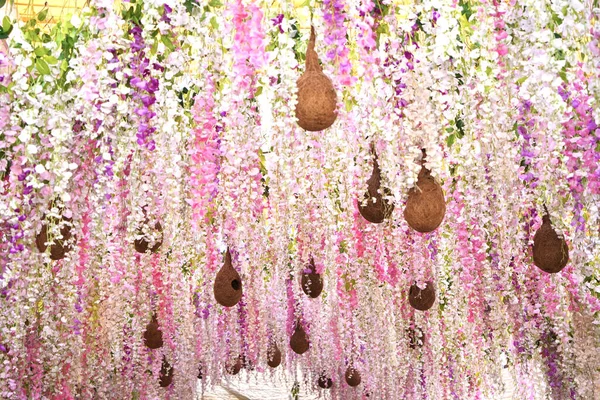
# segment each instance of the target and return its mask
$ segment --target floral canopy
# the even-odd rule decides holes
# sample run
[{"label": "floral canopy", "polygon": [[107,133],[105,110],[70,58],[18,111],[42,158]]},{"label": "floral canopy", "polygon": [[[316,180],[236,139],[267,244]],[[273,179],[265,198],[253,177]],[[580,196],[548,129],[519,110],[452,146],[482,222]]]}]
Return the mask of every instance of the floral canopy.
[{"label": "floral canopy", "polygon": [[[0,398],[15,399],[192,399],[201,390],[245,369],[277,378],[281,368],[301,386],[330,399],[484,399],[502,391],[501,372],[508,367],[518,383],[517,398],[590,399],[599,396],[600,366],[600,22],[600,4],[590,0],[472,0],[140,1],[94,0],[78,13],[49,27],[45,10],[26,23],[4,17],[0,33],[0,348]],[[545,377],[538,386],[531,382],[537,371]]]}]

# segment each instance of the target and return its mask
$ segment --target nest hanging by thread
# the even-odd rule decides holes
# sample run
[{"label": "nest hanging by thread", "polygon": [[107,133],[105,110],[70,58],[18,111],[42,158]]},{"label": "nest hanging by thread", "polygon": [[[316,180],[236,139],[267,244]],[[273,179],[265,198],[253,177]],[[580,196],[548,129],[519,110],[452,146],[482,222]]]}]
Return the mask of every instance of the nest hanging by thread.
[{"label": "nest hanging by thread", "polygon": [[151,349],[157,349],[163,347],[163,337],[162,332],[159,327],[156,314],[154,314],[151,320],[147,325],[146,330],[144,333],[144,341],[146,346]]},{"label": "nest hanging by thread", "polygon": [[569,260],[569,253],[568,246],[564,238],[560,238],[552,226],[549,214],[546,208],[546,212],[543,218],[543,223],[534,236],[533,251],[533,260],[535,265],[543,271],[547,273],[558,273],[566,266]]},{"label": "nest hanging by thread", "polygon": [[271,368],[275,368],[279,366],[281,363],[282,357],[281,352],[276,343],[272,342],[269,347],[267,354],[267,363]]},{"label": "nest hanging by thread", "polygon": [[327,377],[323,372],[319,377],[317,381],[318,386],[323,389],[329,389],[333,386],[333,382],[331,378]]},{"label": "nest hanging by thread", "polygon": [[227,248],[224,263],[222,267],[218,272],[216,276],[213,289],[215,298],[218,303],[226,307],[231,307],[237,304],[240,300],[242,296],[242,282],[239,274],[233,267],[229,248]]},{"label": "nest hanging by thread", "polygon": [[305,71],[297,81],[298,95],[298,100],[295,112],[299,126],[308,131],[320,131],[329,127],[333,124],[337,117],[336,109],[337,105],[337,96],[331,80],[322,71],[315,48],[315,35],[314,28],[311,26],[311,32],[306,54]]},{"label": "nest hanging by thread", "polygon": [[[423,165],[419,173],[416,186],[410,189],[404,212],[405,219],[410,227],[418,232],[425,233],[431,232],[440,226],[444,218],[446,210],[445,200],[443,191],[441,187],[431,175],[430,171]],[[426,154],[424,149],[421,163],[424,164]]]},{"label": "nest hanging by thread", "polygon": [[[154,239],[146,237],[141,227],[136,234],[144,236],[139,238],[134,241],[135,250],[139,253],[145,254],[149,249],[151,253],[156,253],[162,245],[163,239],[163,229],[161,224],[157,221],[154,225],[154,230],[148,227],[150,222],[147,217],[143,223],[144,227],[145,226],[151,229],[151,236],[161,236],[157,239],[152,240]],[[144,215],[146,212],[144,208]]]},{"label": "nest hanging by thread", "polygon": [[242,367],[242,361],[240,356],[238,356],[226,366],[226,372],[231,375],[237,375],[240,371]]},{"label": "nest hanging by thread", "polygon": [[408,296],[410,305],[417,310],[424,311],[429,310],[433,305],[435,301],[435,291],[433,283],[427,280],[425,289],[420,289],[415,283],[410,287]]},{"label": "nest hanging by thread", "polygon": [[163,356],[162,366],[161,367],[159,379],[159,383],[161,387],[168,387],[172,383],[174,372],[174,368],[172,368],[170,364],[167,361],[165,356]]},{"label": "nest hanging by thread", "polygon": [[295,330],[290,339],[290,346],[292,350],[296,353],[300,355],[304,353],[309,349],[310,343],[307,335],[301,323],[297,322]]},{"label": "nest hanging by thread", "polygon": [[371,150],[374,157],[373,162],[373,170],[371,175],[367,182],[367,191],[364,196],[364,200],[358,202],[358,208],[361,215],[368,221],[372,223],[382,223],[385,219],[390,217],[394,209],[394,205],[387,200],[383,198],[382,191],[385,195],[389,195],[390,192],[388,188],[381,189],[381,171],[378,162],[376,153],[373,144]]},{"label": "nest hanging by thread", "polygon": [[353,367],[354,366],[349,366],[346,371],[345,374],[345,379],[348,385],[352,387],[354,387],[358,386],[361,382],[361,377],[360,372]]},{"label": "nest hanging by thread", "polygon": [[301,278],[301,283],[302,289],[306,295],[312,298],[318,297],[321,293],[323,289],[323,280],[321,274],[316,273],[316,269],[312,255],[308,267],[310,271],[309,273],[303,272]]},{"label": "nest hanging by thread", "polygon": [[[53,242],[50,246],[50,258],[55,261],[64,259],[66,255],[73,248],[67,243],[71,238],[71,226],[72,218],[60,217],[64,223],[60,230],[61,238],[54,238]],[[40,253],[45,253],[47,248],[46,242],[48,241],[48,225],[43,223],[41,230],[36,236],[36,247]],[[59,222],[53,218],[49,220],[54,223]]]}]

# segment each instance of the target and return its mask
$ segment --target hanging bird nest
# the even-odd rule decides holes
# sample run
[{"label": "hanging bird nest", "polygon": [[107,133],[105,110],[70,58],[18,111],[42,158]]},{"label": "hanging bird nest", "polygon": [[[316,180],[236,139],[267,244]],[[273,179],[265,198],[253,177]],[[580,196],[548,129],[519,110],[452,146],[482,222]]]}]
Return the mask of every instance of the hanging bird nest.
[{"label": "hanging bird nest", "polygon": [[197,380],[198,379],[203,379],[203,366],[201,363],[198,368]]},{"label": "hanging bird nest", "polygon": [[154,314],[151,320],[147,325],[146,330],[143,335],[145,344],[148,348],[153,349],[157,349],[163,347],[163,337],[162,332],[159,328],[159,324],[158,323],[156,314]]},{"label": "hanging bird nest", "polygon": [[282,357],[281,352],[275,342],[272,342],[269,347],[268,351],[267,352],[267,363],[271,368],[275,368],[279,366],[281,363]]},{"label": "hanging bird nest", "polygon": [[307,335],[301,323],[297,322],[295,330],[290,339],[290,346],[294,352],[300,355],[304,353],[309,349],[310,343]]},{"label": "hanging bird nest", "polygon": [[233,360],[229,362],[226,366],[226,372],[231,375],[237,375],[240,371],[242,367],[242,363],[241,356],[238,356]]},{"label": "hanging bird nest", "polygon": [[[157,221],[154,225],[154,229],[150,228],[150,222],[147,216],[142,225],[138,230],[137,234],[138,238],[134,240],[134,245],[137,252],[144,254],[149,250],[153,253],[157,252],[161,246],[163,242],[163,230],[162,225]],[[146,211],[144,207],[144,215],[146,215]],[[144,232],[144,229],[148,230],[148,232]]]},{"label": "hanging bird nest", "polygon": [[549,273],[558,273],[566,266],[569,260],[569,253],[568,246],[564,238],[560,238],[552,226],[549,214],[546,208],[546,212],[543,218],[543,223],[534,236],[533,251],[533,260],[535,265],[543,271]]},{"label": "hanging bird nest", "polygon": [[410,327],[406,329],[409,340],[409,346],[411,349],[415,349],[418,347],[422,347],[424,343],[425,338],[424,333],[422,329],[418,327],[414,328]]},{"label": "hanging bird nest", "polygon": [[[71,226],[72,218],[67,218],[61,215],[62,225],[60,231],[61,238],[56,237],[52,238],[53,242],[50,246],[50,258],[54,261],[64,259],[66,255],[73,247],[67,243],[71,238]],[[36,247],[40,253],[45,253],[47,249],[48,235],[48,223],[58,224],[59,220],[55,218],[49,218],[47,222],[43,224],[41,230],[36,236]]]},{"label": "hanging bird nest", "polygon": [[308,267],[309,273],[303,271],[301,278],[301,287],[305,294],[312,298],[318,297],[321,293],[323,289],[323,280],[321,274],[316,273],[316,269],[313,257],[311,255],[310,261]]},{"label": "hanging bird nest", "polygon": [[352,387],[354,387],[358,386],[361,382],[361,376],[359,371],[354,368],[356,367],[350,366],[346,369],[345,375],[345,379],[348,385]]},{"label": "hanging bird nest", "polygon": [[410,287],[408,296],[410,305],[417,310],[424,311],[429,310],[433,305],[435,301],[435,291],[433,283],[427,280],[425,289],[420,289],[415,283]]},{"label": "hanging bird nest", "polygon": [[240,300],[242,296],[242,282],[239,274],[233,267],[229,247],[226,252],[223,266],[218,272],[216,276],[213,289],[215,298],[218,303],[226,307],[231,307],[237,304]]},{"label": "hanging bird nest", "polygon": [[159,383],[161,387],[167,387],[171,385],[173,378],[174,372],[174,368],[172,368],[170,364],[167,361],[165,356],[163,356],[163,358],[159,379]]},{"label": "hanging bird nest", "polygon": [[371,175],[367,182],[367,191],[364,196],[364,200],[358,203],[358,208],[361,215],[368,221],[372,223],[381,223],[385,219],[390,217],[394,209],[394,205],[387,200],[383,198],[382,192],[387,196],[389,196],[391,192],[387,188],[381,189],[381,173],[378,162],[376,153],[373,145],[371,145],[371,151],[374,157],[373,160],[373,170]]},{"label": "hanging bird nest", "polygon": [[[423,165],[419,174],[416,186],[410,189],[404,212],[404,217],[411,228],[419,232],[424,233],[431,232],[440,226],[444,218],[446,210],[445,200],[443,191],[441,187],[431,175],[429,170]],[[424,164],[426,154],[424,149],[421,163]]]},{"label": "hanging bird nest", "polygon": [[306,54],[305,71],[301,77],[297,80],[298,94],[298,100],[295,112],[299,126],[308,131],[321,131],[331,126],[337,118],[336,107],[337,109],[337,96],[331,80],[322,71],[315,48],[315,32],[313,27],[311,27],[311,32]]},{"label": "hanging bird nest", "polygon": [[319,377],[317,381],[318,386],[323,389],[329,389],[333,386],[333,382],[332,379],[326,376],[325,373],[322,373]]}]

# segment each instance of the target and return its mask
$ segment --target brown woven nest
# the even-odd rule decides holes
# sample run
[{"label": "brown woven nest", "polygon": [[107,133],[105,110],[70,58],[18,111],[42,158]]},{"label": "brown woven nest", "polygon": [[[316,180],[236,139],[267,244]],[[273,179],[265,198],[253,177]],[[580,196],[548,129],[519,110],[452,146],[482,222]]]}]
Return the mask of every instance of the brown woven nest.
[{"label": "brown woven nest", "polygon": [[316,268],[314,263],[314,259],[311,256],[308,268],[310,270],[309,274],[303,271],[301,278],[301,283],[302,289],[306,295],[312,298],[318,297],[321,293],[323,289],[323,280],[321,274],[316,273]]},{"label": "brown woven nest", "polygon": [[422,347],[424,343],[425,338],[424,333],[422,329],[418,327],[414,328],[410,327],[407,329],[407,333],[409,340],[409,346],[411,349],[415,349],[418,347]]},{"label": "brown woven nest", "polygon": [[231,375],[237,375],[240,371],[242,367],[242,361],[240,356],[239,356],[226,365],[226,372]]},{"label": "brown woven nest", "polygon": [[[150,252],[155,253],[158,251],[162,244],[163,240],[163,229],[161,224],[157,221],[154,226],[152,234],[155,235],[159,232],[160,236],[158,239],[152,241],[152,240],[145,236],[135,240],[134,244],[136,251],[143,254],[150,250]],[[138,229],[138,235],[143,235],[143,229]],[[149,222],[148,218],[144,221],[144,225],[148,226]]]},{"label": "brown woven nest", "polygon": [[171,385],[173,378],[174,372],[174,368],[172,368],[170,364],[167,361],[165,356],[163,356],[163,358],[159,379],[159,383],[161,387],[167,387]]},{"label": "brown woven nest", "polygon": [[394,209],[394,205],[387,200],[383,198],[382,191],[385,195],[389,195],[390,192],[388,188],[381,189],[381,172],[378,164],[377,155],[375,152],[373,145],[371,148],[374,156],[373,166],[373,170],[371,175],[367,182],[367,191],[364,196],[364,200],[358,203],[359,212],[366,220],[372,223],[382,223],[385,219],[390,217]]},{"label": "brown woven nest", "polygon": [[549,273],[558,273],[566,266],[569,260],[569,253],[568,246],[565,240],[559,237],[552,226],[549,215],[547,211],[543,218],[543,223],[534,236],[533,251],[533,256],[534,264],[543,271]]},{"label": "brown woven nest", "polygon": [[352,387],[354,387],[358,386],[361,382],[361,377],[360,372],[353,367],[354,366],[349,366],[346,371],[345,374],[345,379],[348,385]]},{"label": "brown woven nest", "polygon": [[[67,242],[72,238],[71,229],[72,218],[68,218],[62,217],[62,221],[67,223],[61,227],[60,232],[62,238],[53,238],[53,244],[50,245],[50,258],[54,261],[64,259],[66,255],[72,248]],[[40,253],[45,253],[47,249],[46,241],[48,243],[48,225],[44,224],[36,237],[36,247]],[[53,218],[49,221],[54,224],[59,222]]]},{"label": "brown woven nest", "polygon": [[319,377],[317,381],[318,386],[323,389],[329,389],[333,386],[333,382],[331,378],[327,377],[323,372]]},{"label": "brown woven nest", "polygon": [[410,287],[408,296],[410,305],[417,310],[424,311],[429,310],[433,305],[435,301],[435,291],[433,283],[427,280],[425,289],[420,289],[415,283]]},{"label": "brown woven nest", "polygon": [[[410,189],[404,212],[404,216],[410,227],[419,232],[424,233],[431,232],[440,226],[444,218],[446,210],[445,200],[443,191],[441,187],[431,175],[429,170],[422,166],[416,186]],[[425,152],[423,149],[423,164],[425,157]]]},{"label": "brown woven nest", "polygon": [[215,298],[218,303],[226,307],[231,307],[237,304],[240,300],[242,296],[242,282],[239,274],[233,267],[229,247],[226,252],[223,266],[218,272],[216,276],[213,289]]},{"label": "brown woven nest", "polygon": [[279,366],[281,363],[282,357],[281,352],[276,343],[272,342],[269,347],[267,354],[267,363],[271,368],[275,368]]},{"label": "brown woven nest", "polygon": [[337,105],[337,98],[335,90],[331,81],[322,71],[315,48],[315,35],[314,28],[311,26],[311,33],[306,54],[305,71],[301,77],[297,80],[298,94],[298,101],[295,111],[299,126],[308,131],[320,131],[329,127],[333,124],[337,117],[336,109]]},{"label": "brown woven nest", "polygon": [[302,354],[309,350],[310,343],[308,337],[301,323],[297,322],[295,330],[290,339],[290,346],[293,351],[298,354]]},{"label": "brown woven nest", "polygon": [[163,347],[163,338],[162,331],[160,330],[156,315],[153,315],[152,319],[147,325],[146,330],[143,335],[145,344],[148,348],[153,349],[157,349]]}]

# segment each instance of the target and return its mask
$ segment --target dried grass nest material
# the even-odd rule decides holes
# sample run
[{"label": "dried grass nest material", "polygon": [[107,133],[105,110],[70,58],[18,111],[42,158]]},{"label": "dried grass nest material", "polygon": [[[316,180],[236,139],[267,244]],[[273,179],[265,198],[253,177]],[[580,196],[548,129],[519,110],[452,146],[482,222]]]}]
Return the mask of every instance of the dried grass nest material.
[{"label": "dried grass nest material", "polygon": [[367,182],[367,192],[365,193],[363,201],[358,201],[358,208],[361,215],[368,221],[372,223],[381,223],[386,219],[390,217],[394,209],[394,204],[383,198],[383,194],[388,195],[391,193],[387,188],[381,188],[381,172],[376,154],[373,146],[371,147],[374,158],[373,161],[373,170],[371,175]]},{"label": "dried grass nest material", "polygon": [[[444,195],[442,188],[431,175],[430,170],[422,166],[418,176],[418,180],[415,186],[409,190],[408,197],[404,213],[405,219],[410,227],[415,230],[422,233],[432,232],[440,226],[444,218],[446,211],[446,205]],[[423,149],[423,164],[426,155]]]},{"label": "dried grass nest material", "polygon": [[306,54],[305,71],[297,81],[298,95],[298,100],[295,112],[299,126],[308,131],[321,131],[331,126],[337,118],[337,96],[331,80],[322,71],[315,48],[315,32],[313,27],[311,27],[311,32]]},{"label": "dried grass nest material", "polygon": [[[50,246],[50,258],[55,261],[60,260],[65,258],[67,253],[72,250],[72,246],[67,242],[72,238],[71,227],[72,218],[67,218],[63,216],[61,217],[63,224],[60,230],[61,238],[53,238],[53,242]],[[36,236],[36,247],[40,253],[45,253],[48,247],[46,243],[48,242],[48,223],[58,224],[58,220],[54,218],[50,218],[48,222],[43,224],[41,230]]]},{"label": "dried grass nest material", "polygon": [[241,278],[237,271],[233,267],[229,247],[226,252],[223,266],[218,272],[216,276],[213,289],[215,300],[220,304],[226,307],[232,307],[240,301],[243,291]]},{"label": "dried grass nest material", "polygon": [[165,356],[163,356],[162,364],[159,379],[159,383],[161,387],[167,387],[171,385],[173,379],[174,371],[174,370],[168,362]]},{"label": "dried grass nest material", "polygon": [[310,344],[308,337],[301,323],[297,322],[295,330],[290,339],[290,346],[292,350],[296,353],[300,355],[309,350]]},{"label": "dried grass nest material", "polygon": [[432,307],[434,303],[436,298],[434,285],[431,281],[427,281],[425,289],[420,289],[415,283],[410,287],[408,297],[410,305],[417,310],[424,311],[428,310]]},{"label": "dried grass nest material", "polygon": [[560,238],[552,226],[549,214],[546,209],[546,213],[543,217],[543,223],[534,236],[533,251],[533,260],[535,265],[543,271],[547,273],[558,273],[566,266],[569,260],[569,251],[568,246],[564,238]]},{"label": "dried grass nest material", "polygon": [[361,382],[361,377],[360,373],[355,367],[351,366],[349,366],[346,371],[345,374],[345,378],[346,382],[349,386],[354,387],[358,386]]},{"label": "dried grass nest material", "polygon": [[278,343],[272,342],[269,347],[267,354],[267,363],[271,368],[275,368],[279,366],[281,364],[282,356],[281,352],[277,345],[277,344]]},{"label": "dried grass nest material", "polygon": [[311,256],[309,264],[307,269],[311,272],[303,271],[301,278],[301,287],[305,294],[312,298],[318,297],[321,293],[323,289],[323,280],[321,274],[317,273],[313,257]]},{"label": "dried grass nest material", "polygon": [[163,338],[162,331],[160,330],[156,315],[153,315],[151,321],[147,324],[146,329],[143,336],[144,338],[144,342],[147,347],[151,349],[157,349],[163,347]]}]

